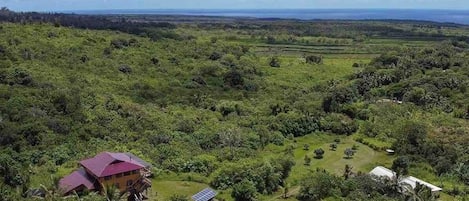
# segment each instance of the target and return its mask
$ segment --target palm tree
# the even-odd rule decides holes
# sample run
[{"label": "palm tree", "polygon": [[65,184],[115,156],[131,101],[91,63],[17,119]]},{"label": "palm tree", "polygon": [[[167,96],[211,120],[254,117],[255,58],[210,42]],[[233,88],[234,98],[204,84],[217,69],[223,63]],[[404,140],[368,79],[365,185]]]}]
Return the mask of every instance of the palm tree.
[{"label": "palm tree", "polygon": [[105,201],[108,199],[106,198],[105,198],[101,195],[97,193],[99,192],[91,192],[87,195],[82,197],[78,197],[78,194],[77,197],[77,201]]},{"label": "palm tree", "polygon": [[63,189],[59,189],[59,182],[60,178],[51,175],[49,181],[53,181],[46,184],[42,184],[41,183],[40,188],[45,194],[45,195],[43,199],[47,201],[54,201],[63,200],[63,196],[64,194],[62,190]]},{"label": "palm tree", "polygon": [[347,180],[353,175],[352,168],[353,170],[353,167],[347,164],[348,165],[345,165],[344,173],[343,175],[346,181]]},{"label": "palm tree", "polygon": [[286,199],[288,198],[288,196],[290,189],[290,185],[289,183],[285,183],[283,189],[283,198]]},{"label": "palm tree", "polygon": [[120,194],[120,193],[116,187],[117,186],[111,185],[105,185],[107,186],[103,186],[104,195],[105,195],[107,201],[116,201],[120,200],[121,195]]},{"label": "palm tree", "polygon": [[18,200],[20,199],[18,195],[17,194],[13,192],[13,190],[8,187],[4,184],[0,184],[0,200],[5,201],[11,201]]},{"label": "palm tree", "polygon": [[404,191],[405,186],[401,185],[402,177],[399,175],[397,174],[391,178],[385,177],[381,177],[381,179],[382,183],[386,186],[385,191],[384,193],[392,197],[397,197],[401,194],[400,193]]},{"label": "palm tree", "polygon": [[411,185],[407,184],[403,184],[404,188],[403,194],[405,198],[406,201],[435,201],[436,199],[434,195],[432,193],[431,189],[424,185],[419,183],[416,183],[416,187],[414,189]]},{"label": "palm tree", "polygon": [[42,198],[46,201],[57,201],[62,200],[62,193],[58,193],[61,192],[56,188],[53,186],[50,188],[46,187],[46,186],[42,184],[41,183],[40,188],[45,194],[46,195]]}]

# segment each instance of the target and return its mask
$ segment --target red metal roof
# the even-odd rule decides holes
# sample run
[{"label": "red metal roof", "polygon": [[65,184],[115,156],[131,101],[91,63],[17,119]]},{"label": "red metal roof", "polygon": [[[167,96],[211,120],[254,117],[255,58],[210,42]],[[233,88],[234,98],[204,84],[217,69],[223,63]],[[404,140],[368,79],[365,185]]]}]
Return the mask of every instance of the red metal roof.
[{"label": "red metal roof", "polygon": [[135,158],[134,159],[124,153],[117,153],[103,152],[92,158],[81,161],[80,164],[87,169],[97,177],[103,177],[117,174],[140,169],[145,167],[145,165],[140,163],[141,159]]},{"label": "red metal roof", "polygon": [[88,176],[88,175],[84,169],[80,169],[76,171],[75,171],[69,175],[63,178],[59,181],[59,188],[65,192],[62,193],[67,194],[71,191],[83,185],[85,187],[89,190],[94,190],[95,188],[95,179]]}]

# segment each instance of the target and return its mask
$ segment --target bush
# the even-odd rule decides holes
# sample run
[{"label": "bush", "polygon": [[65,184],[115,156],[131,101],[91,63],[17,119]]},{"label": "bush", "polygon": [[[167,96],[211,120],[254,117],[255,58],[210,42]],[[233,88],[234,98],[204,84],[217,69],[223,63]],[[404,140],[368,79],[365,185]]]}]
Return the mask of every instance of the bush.
[{"label": "bush", "polygon": [[304,165],[309,166],[311,165],[311,157],[310,157],[307,155],[305,155],[304,160]]},{"label": "bush", "polygon": [[231,195],[235,200],[236,201],[256,201],[257,199],[257,193],[255,185],[252,181],[246,179],[233,186],[233,189]]},{"label": "bush", "polygon": [[319,171],[315,173],[304,178],[300,182],[300,189],[297,198],[300,201],[318,201],[322,200],[327,197],[331,196],[335,190],[340,186],[340,180],[336,177],[324,171]]},{"label": "bush", "polygon": [[113,39],[110,44],[112,45],[110,46],[116,49],[121,49],[125,47],[128,47],[130,45],[128,41],[125,39]]},{"label": "bush", "polygon": [[205,80],[200,76],[196,76],[192,78],[191,81],[196,83],[202,86],[206,86],[207,84]]},{"label": "bush", "polygon": [[391,65],[395,66],[397,65],[399,61],[399,57],[393,53],[386,53],[388,54],[383,54],[380,56],[374,59],[371,63],[377,65],[385,66],[389,66]]},{"label": "bush", "polygon": [[158,65],[160,61],[158,58],[154,57],[152,59],[151,57],[151,61],[154,65]]},{"label": "bush", "polygon": [[330,146],[331,150],[336,151],[338,146],[337,143],[334,143],[330,144]]},{"label": "bush", "polygon": [[340,114],[337,114],[333,113],[335,114],[330,114],[323,118],[320,122],[320,130],[328,132],[330,132],[341,135],[350,135],[357,131],[359,127],[357,122],[344,115]]},{"label": "bush", "polygon": [[225,85],[229,86],[233,88],[236,88],[241,89],[244,85],[244,80],[243,76],[240,72],[236,71],[233,70],[225,74],[224,78],[223,78]]},{"label": "bush", "polygon": [[316,149],[314,152],[315,154],[315,158],[318,159],[322,159],[325,152],[322,148],[318,148],[320,149]]},{"label": "bush", "polygon": [[183,171],[186,172],[192,172],[201,173],[205,175],[210,175],[217,168],[218,164],[217,160],[215,156],[207,155],[200,155],[183,164]]},{"label": "bush", "polygon": [[322,106],[323,106],[323,110],[326,112],[340,112],[342,108],[342,105],[346,103],[351,103],[355,101],[356,101],[359,96],[359,94],[356,86],[354,85],[348,85],[344,86],[337,86],[331,89],[329,95],[324,98]]},{"label": "bush", "polygon": [[322,56],[312,55],[308,55],[310,56],[306,56],[305,59],[306,63],[309,64],[322,64],[323,60]]},{"label": "bush", "polygon": [[33,81],[33,79],[31,75],[28,71],[21,69],[15,69],[13,73],[10,75],[11,79],[10,85],[15,84],[16,84],[28,86],[32,85]]},{"label": "bush", "polygon": [[177,194],[173,194],[169,199],[169,201],[189,201],[189,197],[188,199],[185,195]]},{"label": "bush", "polygon": [[276,122],[273,123],[272,127],[276,130],[280,131],[286,136],[292,133],[294,137],[303,136],[309,134],[319,129],[319,122],[317,118],[313,116],[306,115],[302,115],[294,112],[289,112],[287,113],[281,113],[276,116]]},{"label": "bush", "polygon": [[355,153],[355,151],[351,148],[346,148],[348,149],[344,150],[344,153],[347,159],[353,158],[352,157]]},{"label": "bush", "polygon": [[279,146],[283,146],[284,144],[285,139],[284,135],[280,132],[276,131],[278,132],[274,132],[271,137],[271,143],[273,143],[275,145]]},{"label": "bush", "polygon": [[123,73],[128,74],[132,73],[132,68],[130,66],[126,65],[122,65],[119,67],[119,71]]},{"label": "bush", "polygon": [[222,54],[218,52],[217,53],[216,51],[212,53],[209,57],[209,59],[214,61],[218,60],[222,58]]},{"label": "bush", "polygon": [[272,67],[280,67],[280,59],[279,61],[278,57],[272,57],[270,60],[269,65]]}]

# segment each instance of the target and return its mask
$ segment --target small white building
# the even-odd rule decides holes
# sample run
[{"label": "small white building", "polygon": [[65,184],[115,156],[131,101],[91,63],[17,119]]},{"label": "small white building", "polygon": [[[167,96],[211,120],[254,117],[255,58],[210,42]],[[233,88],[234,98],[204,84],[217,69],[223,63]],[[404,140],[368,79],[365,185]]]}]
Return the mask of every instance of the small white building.
[{"label": "small white building", "polygon": [[[417,183],[425,186],[431,189],[432,193],[438,193],[443,190],[443,189],[434,185],[414,177],[410,176],[404,178],[399,181],[399,183],[404,183],[409,185],[413,188],[417,187]],[[393,171],[384,167],[380,166],[379,166],[375,168],[369,173],[372,175],[380,177],[386,177],[390,179],[394,179],[396,177],[396,173]]]}]

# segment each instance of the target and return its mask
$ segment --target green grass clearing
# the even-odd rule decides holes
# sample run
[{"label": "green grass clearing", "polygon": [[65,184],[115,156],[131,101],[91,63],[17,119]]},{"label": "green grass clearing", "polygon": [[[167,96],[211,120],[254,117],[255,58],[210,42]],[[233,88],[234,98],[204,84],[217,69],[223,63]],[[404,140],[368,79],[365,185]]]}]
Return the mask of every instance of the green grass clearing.
[{"label": "green grass clearing", "polygon": [[151,199],[150,200],[156,201],[156,200],[160,201],[164,201],[169,199],[173,194],[185,195],[189,198],[193,195],[199,192],[209,186],[206,184],[194,182],[182,181],[167,181],[153,180],[152,183],[152,187],[150,191],[147,193],[149,194]]}]

